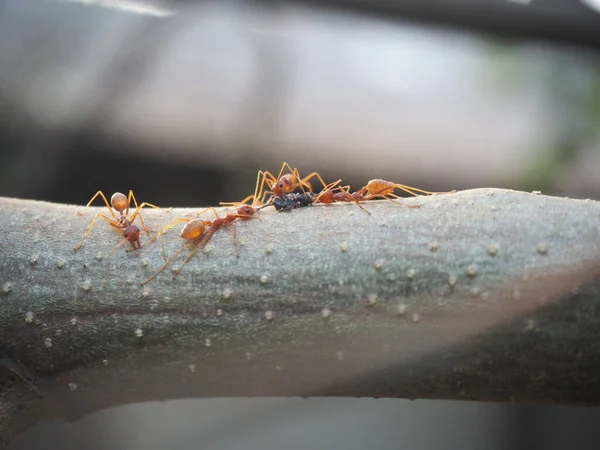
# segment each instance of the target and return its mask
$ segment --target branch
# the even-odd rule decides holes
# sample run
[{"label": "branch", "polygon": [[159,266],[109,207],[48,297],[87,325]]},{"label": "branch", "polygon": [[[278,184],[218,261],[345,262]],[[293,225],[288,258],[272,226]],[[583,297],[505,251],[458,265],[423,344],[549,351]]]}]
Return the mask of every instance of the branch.
[{"label": "branch", "polygon": [[[352,204],[316,206],[281,214],[266,208],[257,214],[262,219],[243,222],[236,227],[241,246],[238,259],[230,228],[216,232],[210,243],[172,280],[170,268],[145,287],[139,285],[163,265],[160,241],[134,252],[125,252],[124,246],[109,254],[120,238],[103,220],[97,223],[81,251],[73,252],[93,214],[103,210],[94,208],[79,217],[80,207],[2,198],[0,202],[0,386],[0,434],[8,438],[41,418],[62,417],[70,421],[100,408],[141,401],[210,396],[307,396],[318,395],[458,399],[600,405],[600,346],[600,294],[600,203],[551,197],[496,189],[480,189],[439,196],[405,199],[421,208],[405,208],[386,201],[366,203],[370,216]],[[177,209],[171,213],[144,211],[145,222],[153,227],[196,210]],[[183,243],[174,229],[164,236],[166,254],[173,255]],[[104,287],[107,265],[110,269],[110,282]]]}]

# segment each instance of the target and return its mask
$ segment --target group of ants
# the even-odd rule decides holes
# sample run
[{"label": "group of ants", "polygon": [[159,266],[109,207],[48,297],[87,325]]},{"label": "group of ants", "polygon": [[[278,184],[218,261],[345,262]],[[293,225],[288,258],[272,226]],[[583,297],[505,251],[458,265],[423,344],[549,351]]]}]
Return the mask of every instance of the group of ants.
[{"label": "group of ants", "polygon": [[[165,211],[164,209],[147,202],[139,204],[131,190],[127,196],[118,192],[112,195],[110,205],[102,191],[98,191],[87,204],[86,208],[90,206],[96,198],[101,196],[112,217],[100,213],[96,214],[90,223],[80,243],[73,250],[77,251],[82,247],[94,224],[100,217],[107,222],[124,238],[113,250],[128,242],[132,245],[130,251],[140,249],[140,229],[132,223],[139,217],[142,227],[152,242],[178,223],[186,223],[179,235],[188,242],[168,260],[162,250],[165,263],[162,268],[141,284],[145,285],[166,269],[187,248],[193,248],[184,263],[172,274],[174,279],[199,250],[207,244],[217,230],[230,225],[234,225],[234,244],[237,248],[235,220],[245,221],[255,217],[256,212],[271,205],[278,211],[288,211],[316,204],[326,205],[338,202],[349,203],[353,202],[366,213],[371,214],[360,203],[377,199],[386,199],[401,206],[418,209],[419,204],[410,205],[397,202],[400,197],[394,193],[397,188],[413,196],[441,194],[454,192],[432,192],[380,179],[373,179],[358,191],[351,192],[350,185],[342,185],[342,179],[327,184],[316,171],[302,178],[297,169],[284,162],[277,176],[267,171],[258,170],[255,192],[239,202],[220,202],[222,206],[236,207],[235,211],[228,212],[223,218],[214,208],[209,207],[198,213],[196,218],[174,218],[152,238],[140,212],[145,206]],[[318,180],[324,188],[319,192],[314,192],[310,180],[314,178]],[[198,218],[208,210],[212,210],[215,216],[214,221]],[[136,207],[130,215],[130,207],[132,199]]]}]

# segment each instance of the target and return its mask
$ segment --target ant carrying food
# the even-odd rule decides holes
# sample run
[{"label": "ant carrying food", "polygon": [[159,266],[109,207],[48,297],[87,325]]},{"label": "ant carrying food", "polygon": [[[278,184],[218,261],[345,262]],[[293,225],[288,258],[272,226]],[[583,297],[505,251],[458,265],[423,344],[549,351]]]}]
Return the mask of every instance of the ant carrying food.
[{"label": "ant carrying food", "polygon": [[[324,187],[327,186],[320,175],[316,171],[303,178],[300,175],[298,169],[292,167],[285,161],[276,177],[271,172],[258,170],[256,185],[254,194],[244,198],[241,202],[227,203],[222,202],[221,205],[226,206],[237,206],[252,200],[252,206],[261,206],[271,204],[276,198],[280,197],[284,194],[290,194],[300,188],[304,193],[306,189],[312,193],[312,187],[308,180],[316,177]],[[283,174],[286,168],[292,173]],[[267,188],[271,190],[265,190],[265,184]],[[271,195],[267,200],[270,193]]]},{"label": "ant carrying food", "polygon": [[301,192],[285,193],[280,196],[274,198],[272,204],[277,211],[289,211],[295,209],[309,206],[316,203],[329,204],[336,202],[354,202],[364,211],[369,215],[372,214],[360,205],[359,201],[367,200],[360,196],[353,197],[350,193],[350,186],[337,186],[342,180],[340,179],[326,186],[320,193],[306,192]]},{"label": "ant carrying food", "polygon": [[369,214],[371,213],[361,206],[358,202],[365,199],[354,199],[349,192],[351,186],[336,186],[342,182],[341,179],[327,185],[320,193],[307,192],[297,193],[285,193],[280,196],[274,198],[272,203],[277,211],[289,211],[295,209],[309,206],[316,203],[329,204],[336,202],[354,202],[364,211]]},{"label": "ant carrying food", "polygon": [[[89,225],[80,243],[72,249],[77,252],[83,245],[93,226],[98,219],[101,218],[108,222],[125,239],[118,246],[126,242],[130,242],[133,251],[141,247],[139,234],[140,234],[139,228],[132,224],[136,217],[139,217],[143,228],[149,234],[142,217],[141,210],[146,206],[165,211],[163,209],[155,205],[145,202],[139,205],[139,206],[132,190],[130,190],[128,196],[118,192],[111,196],[110,206],[102,190],[98,191],[91,199],[86,206],[87,209],[99,195],[102,198],[112,217],[112,219],[101,213],[96,214]],[[136,210],[128,217],[130,208],[131,200],[133,200]],[[80,211],[78,214],[83,215]]]},{"label": "ant carrying food", "polygon": [[233,224],[234,228],[234,244],[237,250],[236,229],[235,219],[246,221],[252,218],[261,219],[254,216],[257,211],[262,208],[255,208],[249,205],[242,205],[234,212],[227,213],[224,217],[219,216],[218,212],[213,208],[208,208],[197,215],[201,215],[209,209],[211,209],[216,217],[213,221],[196,218],[192,219],[182,218],[173,219],[167,226],[163,227],[157,236],[151,240],[153,240],[177,223],[187,222],[180,234],[182,238],[189,241],[154,274],[149,278],[140,284],[144,285],[147,284],[163,271],[188,247],[193,247],[190,254],[181,266],[174,273],[173,278],[174,280],[182,269],[202,247],[206,245],[216,231],[222,228]]}]

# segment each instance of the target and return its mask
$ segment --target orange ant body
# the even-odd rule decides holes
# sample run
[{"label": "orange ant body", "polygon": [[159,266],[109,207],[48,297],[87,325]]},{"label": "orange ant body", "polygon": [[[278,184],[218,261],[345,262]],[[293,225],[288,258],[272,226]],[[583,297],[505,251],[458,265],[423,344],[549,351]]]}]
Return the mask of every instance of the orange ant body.
[{"label": "orange ant body", "polygon": [[170,259],[163,265],[161,269],[141,284],[144,285],[148,283],[167,268],[188,246],[192,246],[193,250],[181,266],[174,272],[173,279],[177,276],[182,269],[202,247],[206,245],[216,231],[226,226],[234,224],[234,244],[237,248],[235,221],[237,219],[245,221],[251,219],[260,208],[255,208],[249,205],[242,205],[234,212],[227,213],[224,217],[220,217],[218,213],[214,208],[208,208],[197,215],[202,214],[209,209],[211,209],[216,217],[213,221],[196,218],[194,219],[177,218],[171,221],[167,226],[162,228],[159,235],[176,224],[176,223],[187,222],[180,234],[182,238],[189,241]]},{"label": "orange ant body", "polygon": [[[111,198],[110,205],[102,191],[98,191],[91,199],[86,206],[86,208],[90,206],[95,199],[99,196],[103,199],[112,217],[112,218],[100,213],[95,215],[87,229],[80,243],[72,250],[77,251],[83,246],[84,242],[98,218],[101,218],[105,220],[125,238],[118,246],[126,242],[130,242],[133,251],[141,247],[139,235],[140,231],[138,227],[131,223],[139,216],[143,229],[148,232],[141,215],[141,209],[147,206],[158,209],[163,209],[155,205],[145,202],[138,206],[137,201],[132,190],[130,190],[128,196],[118,192],[113,194]],[[132,199],[136,208],[134,212],[128,217],[131,201]]]},{"label": "orange ant body", "polygon": [[[325,188],[327,186],[320,175],[316,171],[303,178],[300,175],[298,169],[292,167],[285,161],[276,177],[271,172],[258,170],[256,185],[254,194],[244,198],[241,202],[227,203],[222,202],[221,205],[228,206],[237,206],[252,200],[252,206],[261,206],[271,204],[276,197],[280,197],[285,194],[293,193],[297,188],[306,189],[312,193],[312,187],[308,180],[316,177]],[[291,173],[286,174],[282,172],[287,168]],[[270,198],[266,201],[268,194],[272,194]],[[265,190],[265,184],[267,188],[271,190]]]},{"label": "orange ant body", "polygon": [[432,192],[423,190],[409,186],[380,179],[373,179],[368,182],[366,186],[361,189],[358,194],[368,199],[383,198],[391,199],[389,198],[402,198],[392,193],[396,189],[400,189],[414,196],[444,194],[449,193],[453,193],[456,191],[442,192]]}]

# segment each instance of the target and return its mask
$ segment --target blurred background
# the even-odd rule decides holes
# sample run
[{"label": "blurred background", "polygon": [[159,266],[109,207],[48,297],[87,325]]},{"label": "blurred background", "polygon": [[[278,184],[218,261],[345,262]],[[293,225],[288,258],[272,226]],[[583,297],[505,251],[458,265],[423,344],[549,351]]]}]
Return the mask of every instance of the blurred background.
[{"label": "blurred background", "polygon": [[277,172],[283,160],[307,173],[317,170],[330,182],[340,177],[357,188],[378,177],[434,191],[492,186],[541,191],[552,194],[600,198],[599,152],[600,94],[600,15],[584,3],[570,0],[506,1],[493,0],[334,2],[293,3],[281,1],[168,1],[130,0],[26,1],[5,0],[0,16],[0,195],[83,204],[99,189],[109,193],[134,189],[140,199],[164,206],[198,206],[240,199],[253,192],[257,169]]},{"label": "blurred background", "polygon": [[[276,172],[284,160],[306,173],[317,171],[329,182],[340,177],[357,189],[376,176],[432,191],[492,187],[542,191],[548,194],[600,199],[600,0],[398,0],[296,1],[4,0],[0,5],[0,195],[85,205],[93,193],[135,190],[138,200],[165,206],[199,206],[238,200],[253,192],[257,169]],[[10,448],[175,448],[253,448],[426,448],[593,448],[600,437],[598,409],[367,399],[290,399],[218,400],[214,399],[127,406],[97,413],[74,424],[47,421],[33,428]],[[93,433],[97,437],[95,447],[85,440]]]}]

